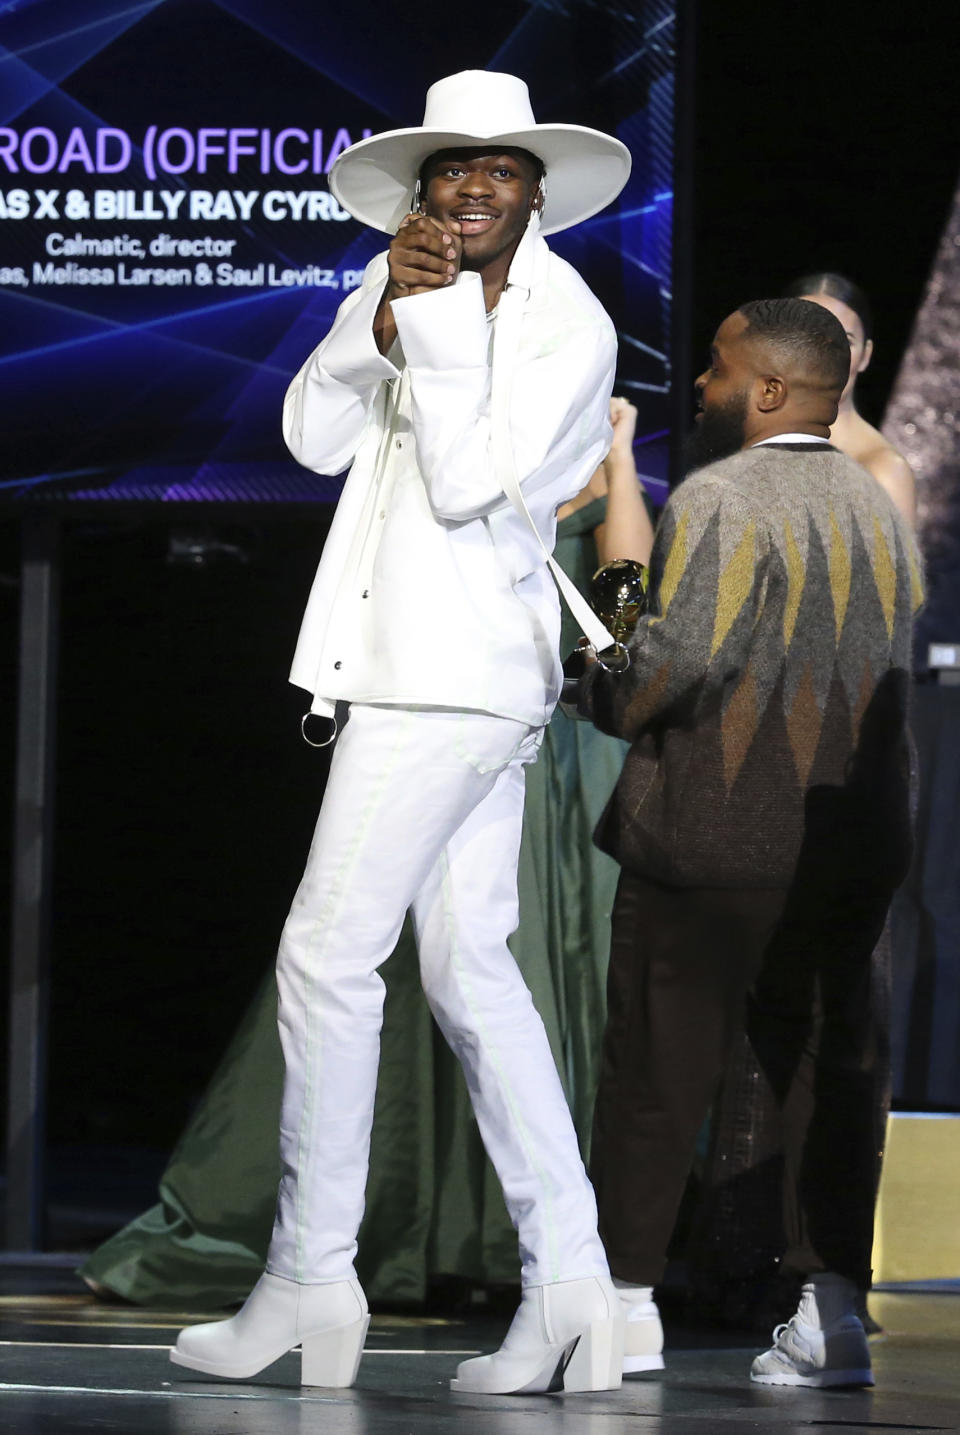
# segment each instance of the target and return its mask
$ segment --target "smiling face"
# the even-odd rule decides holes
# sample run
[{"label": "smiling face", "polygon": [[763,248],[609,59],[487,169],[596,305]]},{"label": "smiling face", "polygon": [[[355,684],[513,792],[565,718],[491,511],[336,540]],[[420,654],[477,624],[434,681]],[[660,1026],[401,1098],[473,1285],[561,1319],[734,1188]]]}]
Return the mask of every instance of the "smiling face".
[{"label": "smiling face", "polygon": [[440,151],[425,162],[422,170],[423,208],[426,214],[442,223],[458,220],[463,246],[462,269],[481,271],[501,260],[511,258],[525,231],[532,209],[538,206],[540,176],[537,161],[525,151],[512,149],[492,153],[481,147]]}]

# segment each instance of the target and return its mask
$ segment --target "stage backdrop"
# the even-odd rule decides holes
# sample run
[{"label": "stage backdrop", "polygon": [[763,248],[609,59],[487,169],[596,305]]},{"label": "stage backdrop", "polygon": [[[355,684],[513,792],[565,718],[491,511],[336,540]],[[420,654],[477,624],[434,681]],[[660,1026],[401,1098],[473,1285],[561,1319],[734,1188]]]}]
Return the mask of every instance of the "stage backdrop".
[{"label": "stage backdrop", "polygon": [[0,7],[0,364],[5,397],[0,497],[17,502],[326,502],[337,495],[337,481],[312,477],[287,458],[278,430],[283,390],[385,239],[352,221],[327,190],[326,173],[343,147],[369,133],[420,122],[425,89],[437,77],[465,68],[503,69],[527,78],[538,119],[589,123],[619,136],[633,152],[635,171],[618,205],[550,243],[579,268],[618,323],[621,348],[619,389],[640,405],[636,459],[642,473],[662,482],[667,467],[675,0],[636,0],[629,6],[570,0],[562,6],[493,0],[481,8],[359,0],[349,5],[317,5],[314,0],[25,0]]}]

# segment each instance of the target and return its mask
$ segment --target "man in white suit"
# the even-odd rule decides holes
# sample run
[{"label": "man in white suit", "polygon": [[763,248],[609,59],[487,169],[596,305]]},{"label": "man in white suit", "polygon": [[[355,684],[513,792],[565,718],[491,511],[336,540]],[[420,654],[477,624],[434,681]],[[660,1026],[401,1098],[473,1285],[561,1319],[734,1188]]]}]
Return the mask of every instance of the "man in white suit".
[{"label": "man in white suit", "polygon": [[615,333],[607,316],[577,274],[539,236],[585,219],[616,197],[629,172],[629,156],[618,140],[576,126],[535,124],[525,84],[511,76],[479,71],[450,77],[431,87],[423,126],[371,137],[342,154],[329,178],[335,197],[359,219],[395,235],[288,389],[283,432],[294,456],[316,472],[335,473],[352,463],[310,596],[290,679],[313,694],[304,729],[309,740],[330,740],[345,710],[309,861],[283,933],[277,967],[286,1076],[281,1127],[282,1179],[267,1271],[236,1318],[181,1332],[173,1361],[217,1375],[251,1376],[300,1343],[304,1384],[346,1385],[354,1379],[369,1316],[353,1265],[363,1204],[384,994],[377,968],[392,951],[407,909],[413,909],[425,995],[444,1034],[463,1063],[477,1119],[519,1235],[524,1296],[502,1350],[461,1364],[454,1389],[496,1391],[609,1388],[620,1383],[623,1323],[596,1228],[596,1209],[543,1027],[506,945],[517,920],[516,878],[526,763],[533,761],[560,689],[558,599],[545,556],[554,541],[556,508],[581,490],[609,447],[608,403],[615,366]]}]

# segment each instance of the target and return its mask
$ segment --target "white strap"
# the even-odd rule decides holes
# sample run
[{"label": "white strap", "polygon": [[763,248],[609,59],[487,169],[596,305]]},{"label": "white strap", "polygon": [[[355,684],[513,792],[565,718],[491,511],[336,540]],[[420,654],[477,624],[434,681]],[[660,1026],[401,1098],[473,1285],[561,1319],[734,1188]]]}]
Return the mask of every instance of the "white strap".
[{"label": "white strap", "polygon": [[491,430],[492,452],[497,477],[507,497],[533,533],[550,569],[559,590],[575,620],[594,648],[601,651],[612,645],[614,640],[577,588],[546,548],[541,535],[526,505],[516,473],[510,429],[510,402],[515,363],[519,345],[521,323],[527,291],[521,286],[508,284],[499,300],[494,333],[491,390]]}]

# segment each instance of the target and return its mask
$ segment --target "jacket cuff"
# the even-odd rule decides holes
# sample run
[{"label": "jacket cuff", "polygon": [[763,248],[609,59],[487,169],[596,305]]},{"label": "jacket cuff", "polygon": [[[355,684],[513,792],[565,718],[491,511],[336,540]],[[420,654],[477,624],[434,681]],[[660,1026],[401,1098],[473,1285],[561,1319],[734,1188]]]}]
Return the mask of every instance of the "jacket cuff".
[{"label": "jacket cuff", "polygon": [[393,363],[379,352],[373,332],[373,322],[384,290],[379,286],[368,291],[346,314],[341,312],[327,338],[316,352],[316,359],[321,368],[336,381],[353,388],[363,388],[375,386],[384,379],[391,380],[400,373]]},{"label": "jacket cuff", "polygon": [[408,367],[444,371],[485,367],[488,360],[489,335],[481,280],[475,272],[460,273],[455,284],[432,292],[393,300],[392,309]]}]

